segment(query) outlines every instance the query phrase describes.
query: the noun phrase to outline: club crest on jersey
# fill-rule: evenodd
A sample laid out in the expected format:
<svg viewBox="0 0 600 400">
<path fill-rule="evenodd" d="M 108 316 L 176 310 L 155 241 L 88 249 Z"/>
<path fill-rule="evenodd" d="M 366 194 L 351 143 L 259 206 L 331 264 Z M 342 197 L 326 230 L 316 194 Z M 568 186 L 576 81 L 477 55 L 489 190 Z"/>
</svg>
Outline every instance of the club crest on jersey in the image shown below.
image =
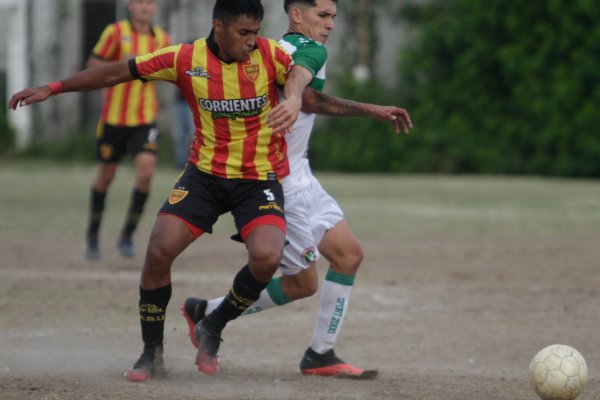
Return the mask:
<svg viewBox="0 0 600 400">
<path fill-rule="evenodd" d="M 310 263 L 314 262 L 316 259 L 315 250 L 313 246 L 306 248 L 302 253 L 301 258 L 303 262 L 307 264 Z"/>
<path fill-rule="evenodd" d="M 189 192 L 190 191 L 176 188 L 171 191 L 171 192 L 168 198 L 168 200 L 169 204 L 173 205 L 178 203 L 182 201 L 189 193 Z"/>
<path fill-rule="evenodd" d="M 244 72 L 247 78 L 253 82 L 255 82 L 259 75 L 260 70 L 258 64 L 251 64 L 249 65 L 244 65 Z"/>
<path fill-rule="evenodd" d="M 192 77 L 202 77 L 209 78 L 211 77 L 209 73 L 202 67 L 201 66 L 197 66 L 192 70 L 187 70 L 186 69 L 185 74 Z"/>
</svg>

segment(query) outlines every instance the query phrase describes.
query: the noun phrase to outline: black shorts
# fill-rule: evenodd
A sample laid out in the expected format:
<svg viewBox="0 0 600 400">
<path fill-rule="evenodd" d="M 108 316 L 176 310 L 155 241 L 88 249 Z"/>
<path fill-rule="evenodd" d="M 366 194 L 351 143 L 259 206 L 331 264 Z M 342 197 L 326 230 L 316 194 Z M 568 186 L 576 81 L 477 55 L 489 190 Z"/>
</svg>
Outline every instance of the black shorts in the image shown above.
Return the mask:
<svg viewBox="0 0 600 400">
<path fill-rule="evenodd" d="M 160 213 L 172 214 L 184 220 L 188 225 L 199 229 L 203 232 L 212 233 L 212 228 L 220 215 L 229 212 L 233 215 L 236 227 L 243 241 L 255 227 L 262 225 L 275 225 L 285 232 L 284 201 L 283 190 L 280 182 L 276 180 L 228 179 L 219 177 L 200 171 L 194 165 L 188 164 L 174 186 L 168 198 L 160 210 Z M 193 233 L 197 236 L 202 233 L 192 229 Z"/>
<path fill-rule="evenodd" d="M 118 162 L 127 152 L 133 157 L 142 152 L 158 153 L 158 130 L 155 124 L 130 127 L 105 124 L 101 122 L 98 127 L 97 134 L 97 158 L 103 162 Z"/>
</svg>

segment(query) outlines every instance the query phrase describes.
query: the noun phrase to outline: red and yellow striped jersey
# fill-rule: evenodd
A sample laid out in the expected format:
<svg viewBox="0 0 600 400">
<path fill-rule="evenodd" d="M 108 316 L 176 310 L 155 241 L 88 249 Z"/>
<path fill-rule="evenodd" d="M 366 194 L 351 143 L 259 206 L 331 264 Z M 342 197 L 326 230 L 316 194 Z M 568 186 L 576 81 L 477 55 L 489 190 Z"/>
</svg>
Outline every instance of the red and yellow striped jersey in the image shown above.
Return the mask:
<svg viewBox="0 0 600 400">
<path fill-rule="evenodd" d="M 183 44 L 162 49 L 152 54 L 136 57 L 134 66 L 139 77 L 145 80 L 164 80 L 177 84 L 193 111 L 195 124 L 195 135 L 189 160 L 202 171 L 221 177 L 232 179 L 239 178 L 265 180 L 285 177 L 289 172 L 284 132 L 275 132 L 265 124 L 267 113 L 279 103 L 278 85 L 285 85 L 287 74 L 293 63 L 291 56 L 274 40 L 258 37 L 256 47 L 246 62 L 227 63 L 219 59 L 210 48 L 212 37 L 197 40 L 192 44 Z"/>
<path fill-rule="evenodd" d="M 113 125 L 122 126 L 134 126 L 151 124 L 156 120 L 158 112 L 158 101 L 155 87 L 153 83 L 145 83 L 136 80 L 105 89 L 103 93 L 104 99 L 100 121 Z M 103 32 L 98 42 L 92 51 L 93 55 L 106 61 L 117 61 L 131 58 L 137 55 L 151 53 L 170 44 L 169 35 L 159 27 L 153 26 L 149 33 L 139 33 L 134 30 L 132 24 L 129 20 L 122 20 L 107 26 Z"/>
</svg>

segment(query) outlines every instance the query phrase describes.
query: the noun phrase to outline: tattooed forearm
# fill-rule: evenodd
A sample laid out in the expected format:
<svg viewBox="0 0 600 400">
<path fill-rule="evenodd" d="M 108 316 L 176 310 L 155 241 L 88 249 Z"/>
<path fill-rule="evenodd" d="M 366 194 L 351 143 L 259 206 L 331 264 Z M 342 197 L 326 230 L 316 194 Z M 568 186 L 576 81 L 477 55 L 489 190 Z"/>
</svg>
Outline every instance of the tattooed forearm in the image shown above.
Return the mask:
<svg viewBox="0 0 600 400">
<path fill-rule="evenodd" d="M 332 96 L 312 89 L 307 89 L 304 94 L 303 99 L 303 105 L 302 110 L 305 112 L 329 116 L 368 116 L 367 108 L 365 104 Z"/>
</svg>

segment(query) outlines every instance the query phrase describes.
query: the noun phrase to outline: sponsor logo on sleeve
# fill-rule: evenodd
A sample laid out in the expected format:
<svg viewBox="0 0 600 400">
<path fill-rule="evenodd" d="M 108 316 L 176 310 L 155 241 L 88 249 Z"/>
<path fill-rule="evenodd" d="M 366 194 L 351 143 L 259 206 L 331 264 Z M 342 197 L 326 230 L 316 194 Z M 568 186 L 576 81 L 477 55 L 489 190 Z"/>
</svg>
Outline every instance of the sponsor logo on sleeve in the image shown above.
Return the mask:
<svg viewBox="0 0 600 400">
<path fill-rule="evenodd" d="M 200 77 L 209 78 L 211 77 L 209 73 L 202 67 L 201 66 L 197 66 L 192 69 L 194 70 L 186 70 L 185 73 L 187 76 L 196 77 Z"/>
</svg>

